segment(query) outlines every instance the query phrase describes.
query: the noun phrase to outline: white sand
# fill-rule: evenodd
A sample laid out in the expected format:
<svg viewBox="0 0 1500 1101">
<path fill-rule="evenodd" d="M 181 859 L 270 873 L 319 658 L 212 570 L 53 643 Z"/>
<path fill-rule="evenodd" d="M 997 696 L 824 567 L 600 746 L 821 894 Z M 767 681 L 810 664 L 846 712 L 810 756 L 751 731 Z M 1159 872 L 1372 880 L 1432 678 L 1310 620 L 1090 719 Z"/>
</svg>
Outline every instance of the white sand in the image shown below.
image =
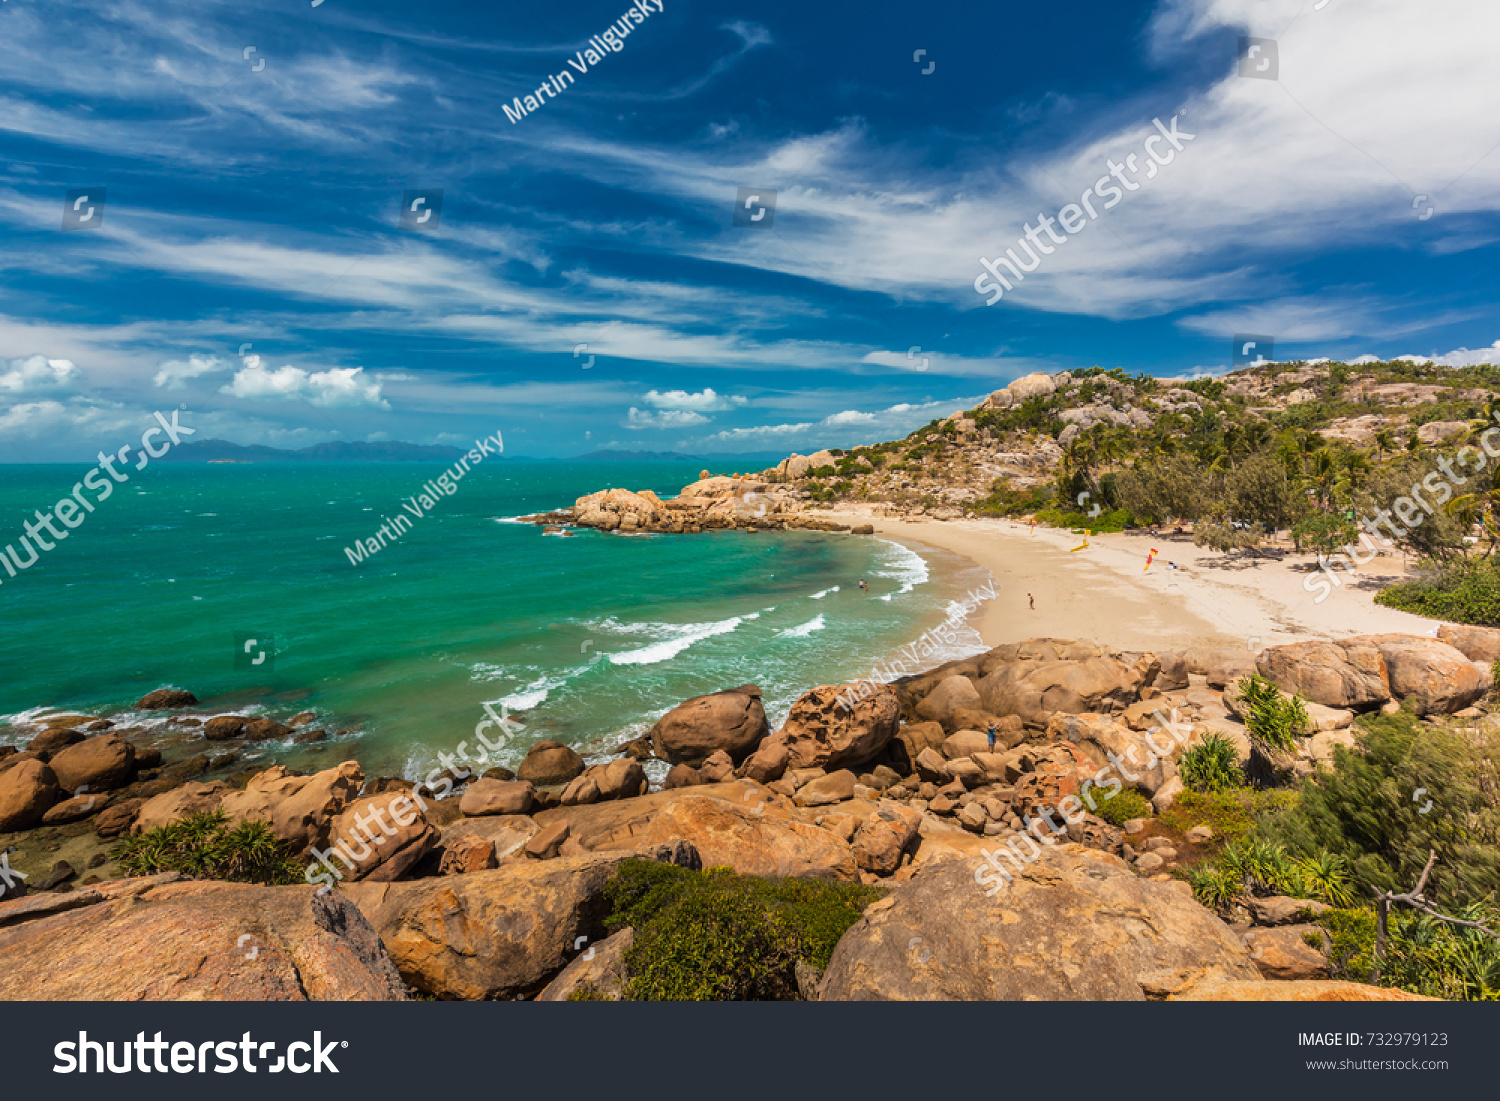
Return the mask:
<svg viewBox="0 0 1500 1101">
<path fill-rule="evenodd" d="M 1038 637 L 1090 639 L 1125 649 L 1179 649 L 1190 646 L 1259 649 L 1286 642 L 1381 632 L 1432 634 L 1437 621 L 1373 604 L 1376 589 L 1406 575 L 1400 552 L 1374 559 L 1353 578 L 1339 570 L 1343 582 L 1318 603 L 1323 587 L 1304 588 L 1312 555 L 1289 555 L 1278 561 L 1232 557 L 1192 545 L 1190 535 L 1111 534 L 1088 538 L 1089 548 L 1072 553 L 1085 539 L 1067 531 L 1038 525 L 1032 535 L 1027 526 L 1010 520 L 902 521 L 845 510 L 827 517 L 843 523 L 873 523 L 878 534 L 921 550 L 923 543 L 965 556 L 991 572 L 1001 587 L 997 598 L 986 605 L 977 627 L 988 646 Z M 1148 571 L 1142 571 L 1152 546 L 1160 552 Z M 1035 597 L 1035 611 L 1028 606 L 1028 593 Z"/>
</svg>

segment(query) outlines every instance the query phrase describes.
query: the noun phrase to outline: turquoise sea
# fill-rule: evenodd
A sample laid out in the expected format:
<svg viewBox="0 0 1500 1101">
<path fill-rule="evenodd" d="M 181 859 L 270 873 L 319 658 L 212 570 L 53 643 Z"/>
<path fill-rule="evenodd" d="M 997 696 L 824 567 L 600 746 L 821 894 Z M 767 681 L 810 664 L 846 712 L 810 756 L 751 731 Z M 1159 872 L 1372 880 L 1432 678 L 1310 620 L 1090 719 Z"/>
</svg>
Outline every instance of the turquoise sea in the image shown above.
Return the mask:
<svg viewBox="0 0 1500 1101">
<path fill-rule="evenodd" d="M 13 579 L 0 569 L 0 724 L 47 709 L 120 712 L 148 690 L 170 684 L 194 691 L 208 710 L 287 716 L 316 709 L 322 726 L 355 731 L 321 751 L 268 742 L 252 753 L 297 765 L 356 756 L 370 774 L 423 774 L 486 719 L 485 704 L 524 723 L 499 756 L 512 765 L 540 737 L 566 741 L 588 755 L 606 753 L 688 696 L 751 682 L 760 684 L 774 723 L 807 687 L 859 677 L 943 618 L 952 603 L 988 578 L 982 570 L 944 552 L 847 534 L 718 532 L 694 536 L 549 535 L 513 517 L 568 505 L 584 493 L 615 485 L 672 495 L 699 474 L 695 463 L 565 463 L 490 459 L 475 468 L 401 537 L 356 566 L 344 554 L 445 468 L 434 464 L 284 465 L 253 464 L 159 465 L 136 473 L 39 562 Z M 0 544 L 17 545 L 36 509 L 50 510 L 91 468 L 68 465 L 0 466 Z M 967 632 L 956 652 L 979 650 L 977 633 Z"/>
</svg>

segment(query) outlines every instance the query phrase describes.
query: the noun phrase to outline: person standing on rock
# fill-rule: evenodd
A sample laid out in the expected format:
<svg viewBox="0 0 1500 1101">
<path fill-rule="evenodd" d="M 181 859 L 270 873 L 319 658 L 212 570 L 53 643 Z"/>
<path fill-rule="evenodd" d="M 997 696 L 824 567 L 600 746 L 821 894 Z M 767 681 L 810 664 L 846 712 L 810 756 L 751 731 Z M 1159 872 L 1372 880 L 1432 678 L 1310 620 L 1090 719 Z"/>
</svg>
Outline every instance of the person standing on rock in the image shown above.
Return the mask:
<svg viewBox="0 0 1500 1101">
<path fill-rule="evenodd" d="M 997 739 L 997 728 L 996 721 L 992 719 L 988 725 L 987 731 L 988 749 L 990 753 L 994 753 Z"/>
</svg>

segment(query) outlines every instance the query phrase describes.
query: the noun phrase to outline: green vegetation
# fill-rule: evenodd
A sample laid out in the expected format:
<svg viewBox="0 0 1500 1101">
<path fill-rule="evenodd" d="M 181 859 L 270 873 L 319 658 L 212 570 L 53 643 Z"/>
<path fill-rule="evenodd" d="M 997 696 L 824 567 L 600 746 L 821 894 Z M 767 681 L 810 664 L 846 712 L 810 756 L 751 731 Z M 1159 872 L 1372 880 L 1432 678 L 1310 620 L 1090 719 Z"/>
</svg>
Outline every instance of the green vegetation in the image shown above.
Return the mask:
<svg viewBox="0 0 1500 1101">
<path fill-rule="evenodd" d="M 1244 785 L 1244 775 L 1238 764 L 1238 753 L 1235 746 L 1228 739 L 1217 733 L 1208 733 L 1199 744 L 1185 751 L 1179 759 L 1179 776 L 1186 787 L 1199 793 L 1212 793 L 1230 790 Z"/>
<path fill-rule="evenodd" d="M 1110 797 L 1100 797 L 1094 794 L 1095 789 L 1091 789 L 1090 793 L 1095 799 L 1097 806 L 1092 813 L 1112 825 L 1119 827 L 1131 819 L 1150 818 L 1154 812 L 1149 800 L 1133 789 L 1125 788 Z"/>
<path fill-rule="evenodd" d="M 1279 750 L 1288 751 L 1296 749 L 1296 740 L 1306 736 L 1311 726 L 1304 702 L 1300 696 L 1285 697 L 1276 686 L 1255 674 L 1239 681 L 1239 699 L 1244 706 L 1244 721 L 1251 738 Z"/>
<path fill-rule="evenodd" d="M 1283 811 L 1297 802 L 1297 792 L 1282 789 L 1258 791 L 1245 788 L 1235 788 L 1211 793 L 1196 792 L 1190 789 L 1181 793 L 1159 820 L 1164 828 L 1182 833 L 1199 824 L 1211 826 L 1217 838 L 1232 842 L 1250 834 L 1263 818 Z"/>
<path fill-rule="evenodd" d="M 277 885 L 303 883 L 303 870 L 288 847 L 279 841 L 264 822 L 245 822 L 231 827 L 221 810 L 190 815 L 180 820 L 121 840 L 109 854 L 128 877 L 175 871 L 194 878 Z"/>
<path fill-rule="evenodd" d="M 884 891 L 862 885 L 799 879 L 776 879 L 740 875 L 725 867 L 698 872 L 639 859 L 625 861 L 606 889 L 612 910 L 607 921 L 611 933 L 630 925 L 636 932 L 625 959 L 632 974 L 624 995 L 631 1000 L 791 1000 L 797 997 L 795 966 L 798 960 L 825 969 L 839 938 Z"/>
<path fill-rule="evenodd" d="M 1250 896 L 1283 895 L 1294 898 L 1316 899 L 1333 905 L 1348 906 L 1355 900 L 1350 867 L 1343 857 L 1320 849 L 1303 856 L 1292 855 L 1281 843 L 1260 837 L 1252 836 L 1227 844 L 1217 860 L 1190 870 L 1188 874 L 1196 897 L 1205 905 L 1222 910 Z"/>
<path fill-rule="evenodd" d="M 1441 564 L 1433 563 L 1415 579 L 1394 584 L 1376 594 L 1376 603 L 1427 617 L 1489 627 L 1500 627 L 1500 560 L 1487 558 L 1476 561 L 1461 559 Z"/>
<path fill-rule="evenodd" d="M 1438 907 L 1462 907 L 1484 901 L 1500 892 L 1500 738 L 1488 724 L 1458 729 L 1435 728 L 1402 711 L 1392 714 L 1360 717 L 1357 753 L 1338 746 L 1332 767 L 1303 785 L 1301 802 L 1274 823 L 1274 834 L 1300 852 L 1323 848 L 1347 858 L 1360 895 L 1370 897 L 1377 891 L 1405 891 L 1415 884 L 1431 850 L 1438 856 L 1425 893 Z"/>
<path fill-rule="evenodd" d="M 1394 909 L 1388 919 L 1388 941 L 1379 973 L 1379 983 L 1417 994 L 1450 1000 L 1500 1000 L 1500 941 L 1478 930 L 1459 927 L 1416 912 Z M 1375 979 L 1375 947 L 1377 920 L 1373 909 L 1353 908 L 1331 910 L 1314 919 L 1331 940 L 1328 956 L 1332 978 L 1368 983 Z M 1474 904 L 1455 911 L 1451 916 L 1500 928 L 1500 910 L 1481 904 Z"/>
</svg>

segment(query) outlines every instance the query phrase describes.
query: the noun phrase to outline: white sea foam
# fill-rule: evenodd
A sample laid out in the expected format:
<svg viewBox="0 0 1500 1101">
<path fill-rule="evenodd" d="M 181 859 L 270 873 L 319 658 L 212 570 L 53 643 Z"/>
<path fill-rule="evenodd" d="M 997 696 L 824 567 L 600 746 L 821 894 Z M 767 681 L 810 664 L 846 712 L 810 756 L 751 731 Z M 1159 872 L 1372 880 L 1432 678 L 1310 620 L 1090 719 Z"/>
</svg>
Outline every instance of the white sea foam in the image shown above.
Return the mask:
<svg viewBox="0 0 1500 1101">
<path fill-rule="evenodd" d="M 821 591 L 811 595 L 810 599 L 821 599 L 830 594 L 830 593 L 839 592 L 841 588 L 838 586 L 835 586 Z"/>
<path fill-rule="evenodd" d="M 816 631 L 824 629 L 825 625 L 824 616 L 820 614 L 810 621 L 801 625 L 778 632 L 778 637 L 791 638 L 799 638 L 806 637 Z"/>
<path fill-rule="evenodd" d="M 883 568 L 875 571 L 876 576 L 894 579 L 900 583 L 900 587 L 896 592 L 883 595 L 881 600 L 888 602 L 895 596 L 899 596 L 912 591 L 918 585 L 925 583 L 931 575 L 926 562 L 919 554 L 898 543 L 887 542 L 888 550 L 882 564 Z"/>
<path fill-rule="evenodd" d="M 733 617 L 714 623 L 679 625 L 680 634 L 675 637 L 666 638 L 640 649 L 608 655 L 611 663 L 615 665 L 640 665 L 655 664 L 672 659 L 696 643 L 705 639 L 734 631 L 742 621 L 741 617 Z"/>
</svg>

